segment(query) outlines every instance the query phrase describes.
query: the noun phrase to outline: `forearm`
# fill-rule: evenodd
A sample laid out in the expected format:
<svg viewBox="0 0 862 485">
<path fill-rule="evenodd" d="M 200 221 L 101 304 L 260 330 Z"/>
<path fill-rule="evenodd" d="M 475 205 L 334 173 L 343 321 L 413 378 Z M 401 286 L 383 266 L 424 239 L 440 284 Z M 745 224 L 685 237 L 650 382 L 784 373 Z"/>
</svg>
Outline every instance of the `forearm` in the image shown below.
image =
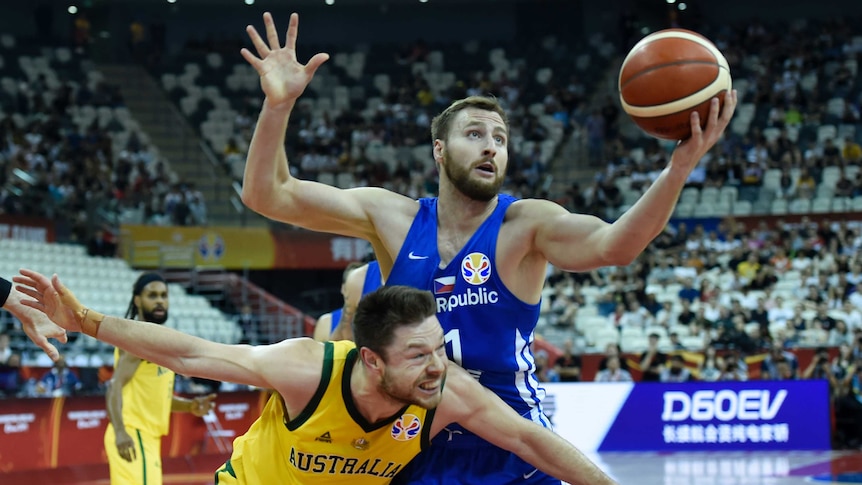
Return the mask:
<svg viewBox="0 0 862 485">
<path fill-rule="evenodd" d="M 625 261 L 632 261 L 663 231 L 669 221 L 687 178 L 688 174 L 679 169 L 675 170 L 671 163 L 660 175 L 640 199 L 613 224 L 610 235 L 605 241 L 607 248 L 611 248 L 612 252 L 619 254 L 621 259 Z"/>
<path fill-rule="evenodd" d="M 520 457 L 547 474 L 563 480 L 573 485 L 616 485 L 616 483 L 582 453 L 570 443 L 551 431 L 535 424 L 523 439 L 523 448 L 517 452 Z"/>
<path fill-rule="evenodd" d="M 110 383 L 106 392 L 106 404 L 109 420 L 114 427 L 116 432 L 120 430 L 125 431 L 124 421 L 122 414 L 122 407 L 123 403 L 122 396 L 122 387 L 118 386 L 113 383 Z"/>
<path fill-rule="evenodd" d="M 168 368 L 183 375 L 233 382 L 267 388 L 266 376 L 259 372 L 252 354 L 252 347 L 245 345 L 227 345 L 211 342 L 161 325 L 109 316 L 105 316 L 93 311 L 89 311 L 84 325 L 90 335 L 94 334 L 100 340 L 113 345 L 143 359 Z M 94 321 L 100 322 L 97 326 Z"/>
<path fill-rule="evenodd" d="M 294 103 L 276 106 L 271 106 L 265 101 L 258 120 L 249 148 L 244 174 L 242 193 L 243 202 L 256 211 L 264 210 L 267 202 L 280 186 L 288 181 L 290 176 L 285 148 L 285 136 L 289 119 Z"/>
<path fill-rule="evenodd" d="M 191 412 L 192 408 L 193 400 L 177 396 L 173 396 L 172 400 L 171 409 L 172 412 Z"/>
</svg>

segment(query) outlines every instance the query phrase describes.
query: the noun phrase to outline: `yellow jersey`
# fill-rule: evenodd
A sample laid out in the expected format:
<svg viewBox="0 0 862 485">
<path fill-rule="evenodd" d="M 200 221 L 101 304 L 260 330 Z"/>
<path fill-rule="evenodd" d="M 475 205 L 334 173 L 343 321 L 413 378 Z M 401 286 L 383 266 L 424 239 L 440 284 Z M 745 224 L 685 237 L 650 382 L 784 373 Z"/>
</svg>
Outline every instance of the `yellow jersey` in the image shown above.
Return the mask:
<svg viewBox="0 0 862 485">
<path fill-rule="evenodd" d="M 132 378 L 122 387 L 122 416 L 125 427 L 137 429 L 151 436 L 156 437 L 168 434 L 170 422 L 170 416 L 173 398 L 175 374 L 172 370 L 147 361 L 142 359 Z M 114 366 L 119 361 L 119 349 L 115 349 L 114 358 Z"/>
<path fill-rule="evenodd" d="M 258 419 L 245 434 L 235 439 L 233 453 L 229 461 L 216 473 L 217 483 L 260 484 L 310 484 L 315 483 L 359 485 L 388 483 L 412 458 L 429 445 L 430 427 L 434 412 L 415 405 L 407 405 L 390 418 L 374 423 L 367 422 L 355 407 L 350 388 L 350 376 L 359 354 L 352 341 L 326 342 L 321 381 L 312 399 L 303 411 L 292 419 L 287 415 L 282 397 L 276 393 L 271 396 Z"/>
</svg>

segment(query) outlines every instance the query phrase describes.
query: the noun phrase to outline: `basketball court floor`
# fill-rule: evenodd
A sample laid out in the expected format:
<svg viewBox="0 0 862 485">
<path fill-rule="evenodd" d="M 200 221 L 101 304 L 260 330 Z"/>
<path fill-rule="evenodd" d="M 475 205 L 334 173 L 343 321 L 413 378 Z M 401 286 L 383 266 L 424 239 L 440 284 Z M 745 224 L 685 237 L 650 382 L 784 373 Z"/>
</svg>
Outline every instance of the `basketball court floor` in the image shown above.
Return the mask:
<svg viewBox="0 0 862 485">
<path fill-rule="evenodd" d="M 699 452 L 683 453 L 606 453 L 589 456 L 622 485 L 727 485 L 862 484 L 862 451 L 838 452 L 750 452 L 716 453 Z M 107 466 L 99 465 L 34 472 L 0 473 L 0 484 L 9 485 L 62 484 L 93 485 L 109 485 Z M 209 455 L 166 461 L 164 483 L 176 485 L 204 485 L 213 483 L 213 472 L 223 462 L 225 457 Z"/>
</svg>

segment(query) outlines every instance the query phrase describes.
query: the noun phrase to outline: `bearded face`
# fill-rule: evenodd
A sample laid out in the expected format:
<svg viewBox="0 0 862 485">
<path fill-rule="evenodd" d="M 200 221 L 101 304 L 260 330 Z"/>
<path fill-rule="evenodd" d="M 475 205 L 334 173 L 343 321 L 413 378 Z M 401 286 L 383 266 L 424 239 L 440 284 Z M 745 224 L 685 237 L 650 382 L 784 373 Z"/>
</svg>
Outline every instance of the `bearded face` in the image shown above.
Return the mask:
<svg viewBox="0 0 862 485">
<path fill-rule="evenodd" d="M 505 174 L 492 162 L 485 160 L 476 161 L 469 163 L 459 163 L 453 159 L 448 150 L 443 149 L 443 168 L 446 176 L 456 189 L 471 199 L 483 202 L 488 202 L 498 195 L 504 181 Z M 474 171 L 493 170 L 494 179 L 480 178 Z"/>
<path fill-rule="evenodd" d="M 164 324 L 168 318 L 168 309 L 169 303 L 167 287 L 164 282 L 158 281 L 154 281 L 145 286 L 139 295 L 135 297 L 135 304 L 137 305 L 141 319 L 148 322 L 159 324 Z"/>
</svg>

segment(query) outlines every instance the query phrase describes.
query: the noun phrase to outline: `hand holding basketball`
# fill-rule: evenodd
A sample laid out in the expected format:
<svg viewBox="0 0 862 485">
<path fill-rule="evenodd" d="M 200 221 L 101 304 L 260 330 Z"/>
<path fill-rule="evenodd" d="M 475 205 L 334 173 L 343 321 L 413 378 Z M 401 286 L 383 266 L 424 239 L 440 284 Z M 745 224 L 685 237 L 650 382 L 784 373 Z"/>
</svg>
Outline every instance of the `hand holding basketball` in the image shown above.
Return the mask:
<svg viewBox="0 0 862 485">
<path fill-rule="evenodd" d="M 732 83 L 728 63 L 717 47 L 704 37 L 694 32 L 682 29 L 666 29 L 646 36 L 633 47 L 624 60 L 619 75 L 620 98 L 623 109 L 641 129 L 651 136 L 671 140 L 684 140 L 692 135 L 691 112 L 697 111 L 701 128 L 706 130 L 713 98 L 718 97 L 720 111 L 725 101 L 724 94 L 730 91 Z"/>
</svg>

